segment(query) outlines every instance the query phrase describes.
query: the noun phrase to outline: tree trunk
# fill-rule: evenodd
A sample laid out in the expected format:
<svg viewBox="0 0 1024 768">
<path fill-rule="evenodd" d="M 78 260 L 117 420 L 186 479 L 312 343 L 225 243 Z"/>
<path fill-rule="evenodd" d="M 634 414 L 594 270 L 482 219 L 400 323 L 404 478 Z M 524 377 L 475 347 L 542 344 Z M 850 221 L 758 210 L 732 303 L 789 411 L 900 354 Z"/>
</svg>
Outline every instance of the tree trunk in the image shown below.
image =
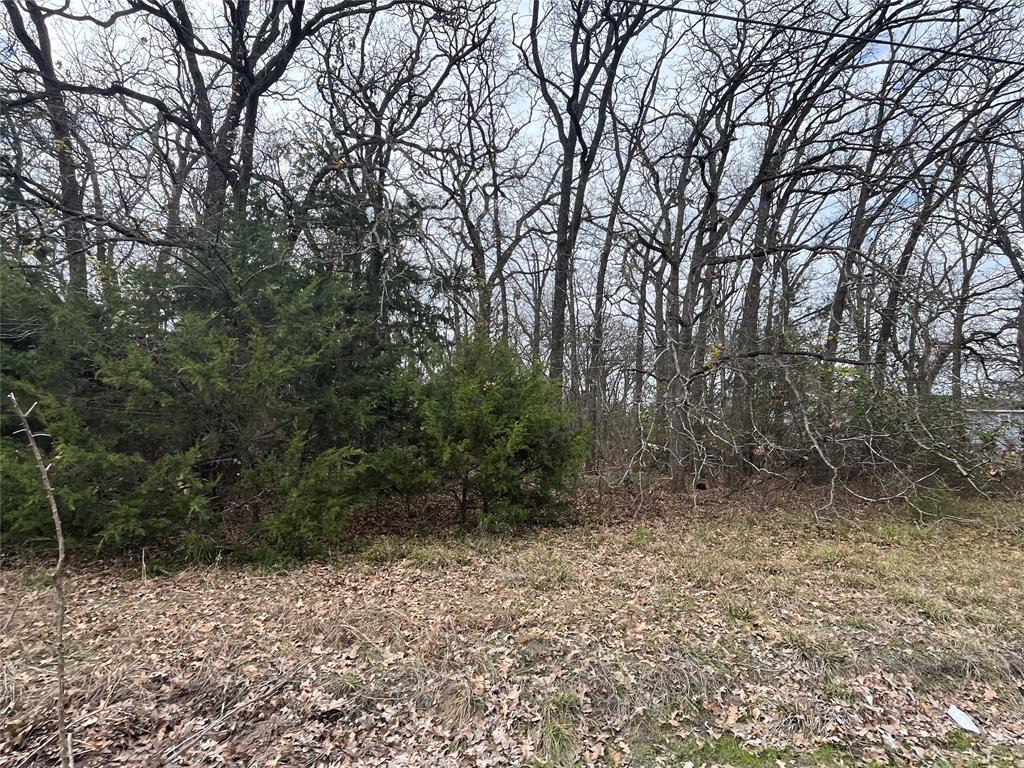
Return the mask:
<svg viewBox="0 0 1024 768">
<path fill-rule="evenodd" d="M 20 13 L 13 2 L 7 2 L 8 13 L 15 34 L 40 71 L 45 97 L 44 101 L 58 165 L 60 213 L 62 219 L 63 245 L 64 255 L 68 265 L 69 285 L 72 295 L 86 296 L 88 291 L 87 254 L 84 219 L 84 186 L 78 178 L 78 166 L 73 153 L 74 130 L 63 92 L 56 76 L 46 18 L 37 3 L 29 2 L 27 8 L 38 38 L 38 44 L 28 33 Z"/>
</svg>

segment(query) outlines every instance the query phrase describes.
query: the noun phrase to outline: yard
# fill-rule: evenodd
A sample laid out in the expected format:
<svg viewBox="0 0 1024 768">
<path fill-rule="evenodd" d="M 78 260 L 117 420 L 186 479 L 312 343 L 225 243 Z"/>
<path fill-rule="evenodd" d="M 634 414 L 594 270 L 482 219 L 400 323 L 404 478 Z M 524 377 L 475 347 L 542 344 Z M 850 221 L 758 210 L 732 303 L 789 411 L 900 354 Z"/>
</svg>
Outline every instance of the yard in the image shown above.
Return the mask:
<svg viewBox="0 0 1024 768">
<path fill-rule="evenodd" d="M 673 766 L 1024 765 L 1024 515 L 1007 504 L 959 508 L 955 519 L 920 524 L 905 515 L 863 509 L 819 519 L 787 495 L 751 494 L 745 503 L 709 492 L 695 503 L 658 502 L 596 522 L 508 537 L 438 533 L 428 536 L 366 535 L 354 551 L 278 573 L 219 566 L 158 575 L 138 564 L 72 565 L 68 599 L 68 716 L 76 765 L 387 766 L 550 765 Z M 43 562 L 5 567 L 0 584 L 5 632 L 1 641 L 0 766 L 56 765 L 52 599 Z M 976 737 L 959 728 L 945 712 L 953 704 L 970 714 L 983 733 Z"/>
</svg>

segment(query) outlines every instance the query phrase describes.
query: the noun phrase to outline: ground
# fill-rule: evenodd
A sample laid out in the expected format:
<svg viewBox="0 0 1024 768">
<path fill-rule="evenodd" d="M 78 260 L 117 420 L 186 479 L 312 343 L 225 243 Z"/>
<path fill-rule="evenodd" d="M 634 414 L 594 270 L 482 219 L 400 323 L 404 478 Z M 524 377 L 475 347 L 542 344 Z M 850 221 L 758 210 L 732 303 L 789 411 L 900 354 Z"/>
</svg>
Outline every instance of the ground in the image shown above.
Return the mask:
<svg viewBox="0 0 1024 768">
<path fill-rule="evenodd" d="M 818 514 L 784 494 L 752 493 L 742 500 L 708 492 L 697 500 L 654 498 L 641 505 L 617 498 L 617 518 L 507 537 L 437 533 L 417 538 L 392 534 L 364 538 L 356 551 L 277 573 L 219 565 L 156 576 L 138 564 L 73 565 L 68 597 L 69 715 L 76 765 L 385 766 L 663 766 L 1024 765 L 1024 513 L 1012 505 L 958 506 L 955 519 L 920 523 L 903 512 L 864 510 Z M 51 649 L 52 595 L 41 563 L 5 567 L 0 584 L 7 630 L 0 641 L 0 766 L 55 765 L 54 657 Z M 962 730 L 945 714 L 952 704 L 969 713 L 983 733 L 977 738 Z M 606 500 L 592 494 L 584 507 L 599 510 Z"/>
</svg>

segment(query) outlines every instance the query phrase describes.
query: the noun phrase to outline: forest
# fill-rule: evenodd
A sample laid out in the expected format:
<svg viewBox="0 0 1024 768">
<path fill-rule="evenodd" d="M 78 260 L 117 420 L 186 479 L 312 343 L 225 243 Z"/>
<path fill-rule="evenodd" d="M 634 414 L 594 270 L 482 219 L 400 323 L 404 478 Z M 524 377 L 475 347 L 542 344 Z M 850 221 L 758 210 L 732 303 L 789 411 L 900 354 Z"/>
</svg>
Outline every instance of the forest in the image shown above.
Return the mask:
<svg viewBox="0 0 1024 768">
<path fill-rule="evenodd" d="M 116 683 L 87 680 L 59 637 L 61 725 L 33 710 L 48 646 L 19 641 L 49 599 L 31 574 L 61 548 L 55 579 L 61 612 L 83 638 L 91 621 L 124 621 L 99 585 L 107 567 L 140 573 L 142 626 L 163 621 L 158 582 L 197 578 L 180 593 L 225 616 L 232 577 L 266 617 L 282 609 L 249 580 L 269 568 L 290 606 L 324 593 L 324 615 L 304 628 L 314 640 L 253 650 L 253 660 L 322 649 L 343 667 L 386 661 L 408 639 L 368 603 L 334 630 L 325 568 L 336 567 L 390 605 L 387 569 L 415 595 L 425 571 L 438 585 L 394 612 L 421 632 L 436 616 L 465 614 L 463 661 L 495 652 L 492 624 L 510 611 L 495 591 L 614 596 L 616 579 L 637 579 L 636 589 L 712 590 L 692 621 L 745 638 L 782 619 L 743 584 L 783 577 L 769 562 L 789 557 L 788 576 L 831 570 L 847 588 L 883 590 L 886 611 L 923 611 L 949 638 L 971 636 L 993 667 L 920 671 L 920 691 L 951 677 L 964 698 L 991 703 L 993 739 L 968 744 L 993 765 L 1024 740 L 1020 585 L 1024 435 L 1024 3 L 1019 0 L 129 0 L 2 0 L 0 48 L 0 556 L 16 654 L 5 668 L 0 766 L 70 758 L 63 703 L 83 717 Z M 670 755 L 626 711 L 686 719 L 662 680 L 633 669 L 583 676 L 527 704 L 529 684 L 466 682 L 429 664 L 397 682 L 378 669 L 352 689 L 335 679 L 314 731 L 349 728 L 348 746 L 275 741 L 279 765 L 526 765 L 797 764 L 826 741 L 741 727 L 754 699 L 726 700 L 737 671 L 651 647 L 718 725 L 681 732 Z M 206 742 L 235 718 L 256 717 L 240 665 L 214 705 L 183 656 L 150 680 L 187 680 L 194 730 L 152 722 L 142 730 L 180 735 L 177 748 L 148 741 L 147 763 L 98 740 L 79 764 L 258 765 L 272 750 L 218 737 L 220 753 Z M 861 655 L 784 626 L 762 642 L 824 675 L 854 657 L 863 662 L 844 684 L 859 701 L 871 669 L 915 676 L 892 657 Z M 411 743 L 431 732 L 392 712 L 383 718 L 416 731 L 377 733 L 355 715 L 392 700 L 427 707 L 430 675 L 440 678 L 446 734 L 399 755 L 372 743 Z M 809 761 L 922 761 L 929 749 L 842 721 L 843 751 Z M 264 699 L 324 687 L 278 667 Z M 460 571 L 494 602 L 477 610 L 452 600 Z M 697 578 L 665 565 L 675 558 L 705 565 Z M 799 731 L 811 720 L 756 705 Z M 567 637 L 586 630 L 565 614 L 551 619 Z M 841 595 L 834 616 L 856 612 L 856 599 Z M 718 560 L 695 531 L 725 542 Z M 810 600 L 795 580 L 778 591 Z M 643 626 L 663 621 L 645 602 Z M 948 751 L 945 717 L 934 749 Z M 202 634 L 199 618 L 173 628 Z M 987 553 L 971 532 L 993 537 Z"/>
<path fill-rule="evenodd" d="M 910 502 L 939 490 L 998 492 L 1012 469 L 978 447 L 1017 443 L 973 426 L 965 410 L 1022 407 L 1024 362 L 1024 30 L 1020 6 L 906 2 L 848 8 L 834 2 L 712 8 L 642 2 L 494 3 L 225 3 L 223 7 L 138 1 L 57 6 L 8 1 L 3 76 L 3 387 L 36 411 L 70 540 L 104 551 L 167 543 L 202 561 L 223 548 L 305 554 L 339 539 L 353 507 L 452 489 L 484 525 L 513 526 L 557 501 L 583 466 L 618 486 L 662 480 L 679 489 L 707 486 L 737 475 L 780 475 Z M 4 423 L 5 542 L 17 546 L 50 539 L 50 518 L 16 418 L 9 410 Z"/>
</svg>

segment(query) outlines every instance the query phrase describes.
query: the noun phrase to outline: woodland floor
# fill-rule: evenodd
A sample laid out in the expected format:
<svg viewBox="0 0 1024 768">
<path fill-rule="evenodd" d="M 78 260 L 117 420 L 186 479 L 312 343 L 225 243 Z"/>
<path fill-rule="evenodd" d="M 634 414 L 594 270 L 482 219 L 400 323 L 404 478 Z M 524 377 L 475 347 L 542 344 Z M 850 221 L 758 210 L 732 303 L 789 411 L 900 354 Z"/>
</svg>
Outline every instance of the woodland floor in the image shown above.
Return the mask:
<svg viewBox="0 0 1024 768">
<path fill-rule="evenodd" d="M 1010 505 L 961 508 L 958 520 L 920 524 L 894 513 L 862 510 L 820 521 L 786 494 L 756 492 L 730 499 L 709 491 L 698 500 L 651 500 L 639 511 L 629 500 L 586 497 L 585 508 L 618 510 L 596 522 L 510 538 L 437 532 L 421 538 L 382 533 L 364 537 L 358 551 L 279 573 L 216 566 L 143 579 L 141 567 L 72 565 L 68 599 L 69 713 L 76 766 L 467 766 L 514 765 L 702 766 L 1024 765 L 1024 512 Z M 54 659 L 50 644 L 52 596 L 41 564 L 7 566 L 0 577 L 0 622 L 16 611 L 0 641 L 0 766 L 55 765 Z M 945 713 L 954 704 L 971 714 L 983 732 L 976 738 L 959 729 Z"/>
</svg>

